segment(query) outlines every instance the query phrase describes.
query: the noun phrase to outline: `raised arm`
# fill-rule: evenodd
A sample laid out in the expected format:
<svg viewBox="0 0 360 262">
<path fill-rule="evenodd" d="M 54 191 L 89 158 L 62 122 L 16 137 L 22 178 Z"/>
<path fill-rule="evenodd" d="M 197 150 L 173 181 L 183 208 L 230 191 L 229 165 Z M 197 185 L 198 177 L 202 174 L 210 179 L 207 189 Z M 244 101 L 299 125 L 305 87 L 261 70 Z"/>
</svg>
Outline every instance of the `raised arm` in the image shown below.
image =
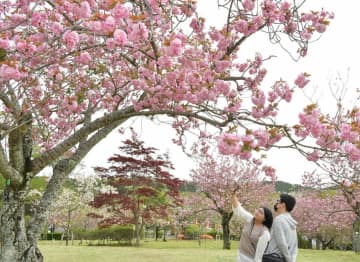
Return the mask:
<svg viewBox="0 0 360 262">
<path fill-rule="evenodd" d="M 243 208 L 239 202 L 234 193 L 232 196 L 232 208 L 235 216 L 237 216 L 243 218 L 246 222 L 250 222 L 253 218 L 253 215 Z"/>
</svg>

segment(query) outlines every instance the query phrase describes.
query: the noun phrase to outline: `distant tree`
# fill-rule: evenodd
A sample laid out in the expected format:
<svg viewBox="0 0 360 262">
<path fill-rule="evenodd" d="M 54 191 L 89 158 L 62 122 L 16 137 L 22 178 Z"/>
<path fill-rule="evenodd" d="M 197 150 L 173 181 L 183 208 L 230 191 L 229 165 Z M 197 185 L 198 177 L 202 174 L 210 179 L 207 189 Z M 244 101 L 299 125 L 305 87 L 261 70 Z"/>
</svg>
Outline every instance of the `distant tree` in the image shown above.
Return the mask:
<svg viewBox="0 0 360 262">
<path fill-rule="evenodd" d="M 68 180 L 67 185 L 62 191 L 54 203 L 53 202 L 49 211 L 48 223 L 54 228 L 59 226 L 64 229 L 64 236 L 66 240 L 66 244 L 67 246 L 71 235 L 71 233 L 75 224 L 79 225 L 85 223 L 88 214 L 92 212 L 92 208 L 90 204 L 94 197 L 95 188 L 97 184 L 96 177 L 92 176 L 83 176 L 80 170 L 80 175 L 75 173 L 73 178 Z"/>
<path fill-rule="evenodd" d="M 274 176 L 273 169 L 266 166 L 262 169 L 257 162 L 245 162 L 240 161 L 235 158 L 223 157 L 219 157 L 215 159 L 208 156 L 201 161 L 198 166 L 192 171 L 191 176 L 199 191 L 212 202 L 211 209 L 221 215 L 221 223 L 223 231 L 223 249 L 230 249 L 230 229 L 229 224 L 233 214 L 231 206 L 231 196 L 235 191 L 239 191 L 239 199 L 245 207 L 251 210 L 256 206 L 266 203 L 274 189 L 274 183 L 264 183 L 265 174 L 270 176 Z M 201 207 L 202 203 L 196 203 Z"/>
<path fill-rule="evenodd" d="M 183 192 L 196 192 L 196 185 L 191 181 L 184 181 L 180 187 L 180 191 Z"/>
<path fill-rule="evenodd" d="M 321 242 L 323 250 L 332 245 L 337 240 L 346 235 L 345 232 L 351 232 L 352 224 L 356 216 L 348 206 L 341 193 L 336 190 L 331 189 L 319 191 L 311 190 L 303 191 L 297 198 L 296 208 L 294 209 L 293 214 L 298 223 L 298 232 L 309 239 L 313 238 Z M 348 242 L 352 238 L 347 234 Z"/>
<path fill-rule="evenodd" d="M 287 182 L 281 181 L 276 181 L 275 184 L 275 190 L 278 192 L 290 192 L 297 191 L 301 190 L 302 186 L 297 184 L 292 184 Z"/>
<path fill-rule="evenodd" d="M 114 224 L 132 223 L 135 225 L 136 239 L 136 245 L 140 244 L 140 233 L 144 225 L 145 220 L 149 220 L 153 217 L 166 217 L 168 208 L 177 206 L 179 203 L 179 188 L 181 181 L 173 176 L 169 171 L 174 168 L 166 155 L 162 155 L 156 154 L 157 149 L 150 147 L 146 147 L 143 141 L 139 140 L 134 131 L 131 138 L 122 142 L 123 145 L 119 147 L 121 154 L 116 154 L 109 158 L 110 167 L 96 167 L 95 170 L 101 174 L 103 183 L 110 186 L 109 191 L 96 196 L 93 203 L 95 207 L 108 206 L 114 214 L 101 222 L 102 226 L 108 226 Z"/>
</svg>

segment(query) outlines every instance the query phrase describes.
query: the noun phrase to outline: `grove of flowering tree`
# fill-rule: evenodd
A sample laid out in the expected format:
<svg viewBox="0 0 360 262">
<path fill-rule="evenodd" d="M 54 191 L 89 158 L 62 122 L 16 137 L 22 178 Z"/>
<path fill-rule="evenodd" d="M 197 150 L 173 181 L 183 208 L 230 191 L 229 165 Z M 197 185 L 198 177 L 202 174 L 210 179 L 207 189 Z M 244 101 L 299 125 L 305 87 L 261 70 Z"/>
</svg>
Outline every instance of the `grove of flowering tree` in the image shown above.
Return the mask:
<svg viewBox="0 0 360 262">
<path fill-rule="evenodd" d="M 180 180 L 169 173 L 173 168 L 171 163 L 166 156 L 158 155 L 155 148 L 145 146 L 144 142 L 140 140 L 133 131 L 132 139 L 125 140 L 119 148 L 120 153 L 109 158 L 110 167 L 97 167 L 96 169 L 101 175 L 104 184 L 110 186 L 109 191 L 96 195 L 92 204 L 95 207 L 108 207 L 111 211 L 112 215 L 108 217 L 101 222 L 101 226 L 105 227 L 118 224 L 135 224 L 135 229 L 136 245 L 140 245 L 140 232 L 145 225 L 145 221 L 149 223 L 157 218 L 167 218 L 167 209 L 174 208 L 180 204 L 179 192 Z"/>
<path fill-rule="evenodd" d="M 243 162 L 227 157 L 221 157 L 214 159 L 210 157 L 206 157 L 199 164 L 197 168 L 192 171 L 191 176 L 192 180 L 196 185 L 199 191 L 205 195 L 210 201 L 211 205 L 204 201 L 204 206 L 200 203 L 196 203 L 200 210 L 212 210 L 218 213 L 221 217 L 221 222 L 223 233 L 223 249 L 230 249 L 230 221 L 233 215 L 231 198 L 233 193 L 237 192 L 240 201 L 244 207 L 248 208 L 250 212 L 260 205 L 266 205 L 269 201 L 271 197 L 271 193 L 274 192 L 274 183 L 264 182 L 264 172 L 259 166 L 260 162 Z"/>
<path fill-rule="evenodd" d="M 299 125 L 293 128 L 275 121 L 279 103 L 290 102 L 293 92 L 304 87 L 309 81 L 307 72 L 299 72 L 299 76 L 289 82 L 280 79 L 269 86 L 264 86 L 263 81 L 267 73 L 261 51 L 256 56 L 241 60 L 239 55 L 246 52 L 241 45 L 257 33 L 267 34 L 272 42 L 279 43 L 286 37 L 292 46 L 296 46 L 298 57 L 307 56 L 309 43 L 324 32 L 334 16 L 326 11 L 302 10 L 303 1 L 258 0 L 230 1 L 218 1 L 219 7 L 227 11 L 226 17 L 215 16 L 220 27 L 208 27 L 206 20 L 198 15 L 196 1 L 182 0 L 63 0 L 6 0 L 0 2 L 0 173 L 6 181 L 0 217 L 0 261 L 42 261 L 43 257 L 37 245 L 37 240 L 46 221 L 47 211 L 54 197 L 59 194 L 64 180 L 93 147 L 114 129 L 136 117 L 149 117 L 155 121 L 161 116 L 168 116 L 172 125 L 179 135 L 175 140 L 179 144 L 183 143 L 186 130 L 194 129 L 198 135 L 206 133 L 205 124 L 217 127 L 221 133 L 219 144 L 222 153 L 236 155 L 248 160 L 253 150 L 269 149 L 283 138 L 288 138 L 288 147 L 297 149 L 304 154 L 311 153 L 316 157 L 316 150 L 338 150 L 354 159 L 359 159 L 358 139 L 350 140 L 341 136 L 342 131 L 324 117 L 315 105 L 307 107 L 301 115 Z M 38 206 L 26 228 L 24 217 L 24 200 L 29 182 L 48 166 L 52 166 L 52 176 Z M 343 122 L 350 120 L 359 124 L 360 112 L 356 108 L 352 114 L 339 116 Z M 303 138 L 312 136 L 318 142 L 316 147 L 306 145 Z"/>
<path fill-rule="evenodd" d="M 338 198 L 342 199 L 343 204 L 338 208 L 338 212 L 345 211 L 349 211 L 353 214 L 352 218 L 353 232 L 360 232 L 360 166 L 359 162 L 352 161 L 349 159 L 341 157 L 341 156 L 333 154 L 318 160 L 316 162 L 322 170 L 317 172 L 305 173 L 303 176 L 304 184 L 318 190 L 323 190 L 327 188 L 331 188 L 337 190 Z"/>
<path fill-rule="evenodd" d="M 298 227 L 297 228 L 300 235 L 305 236 L 309 239 L 316 239 L 322 243 L 322 248 L 325 249 L 340 238 L 347 234 L 344 232 L 349 232 L 347 236 L 349 243 L 351 240 L 351 234 L 353 221 L 355 220 L 356 215 L 348 205 L 343 196 L 336 190 L 327 189 L 320 192 L 313 190 L 306 190 L 296 197 L 297 200 L 296 207 L 293 212 L 294 217 L 298 223 Z"/>
</svg>

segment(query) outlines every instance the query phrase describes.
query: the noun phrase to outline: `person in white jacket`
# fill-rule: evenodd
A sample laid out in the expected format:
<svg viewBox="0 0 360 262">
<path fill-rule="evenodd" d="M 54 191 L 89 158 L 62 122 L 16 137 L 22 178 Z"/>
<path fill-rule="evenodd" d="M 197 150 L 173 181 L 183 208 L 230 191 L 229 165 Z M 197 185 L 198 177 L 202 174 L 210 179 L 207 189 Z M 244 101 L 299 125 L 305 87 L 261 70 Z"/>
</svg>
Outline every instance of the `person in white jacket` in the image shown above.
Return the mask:
<svg viewBox="0 0 360 262">
<path fill-rule="evenodd" d="M 262 257 L 270 239 L 270 230 L 273 222 L 273 218 L 271 210 L 265 207 L 260 207 L 256 209 L 254 215 L 245 210 L 239 202 L 234 193 L 232 199 L 232 207 L 234 215 L 240 217 L 245 220 L 245 224 L 242 231 L 240 240 L 239 244 L 238 255 L 238 262 L 262 262 Z"/>
<path fill-rule="evenodd" d="M 274 209 L 278 215 L 275 217 L 272 229 L 271 230 L 271 239 L 265 253 L 267 256 L 276 255 L 281 257 L 284 262 L 295 262 L 297 255 L 297 249 L 298 243 L 296 225 L 297 227 L 297 222 L 293 219 L 290 213 L 294 208 L 296 203 L 296 199 L 292 196 L 288 194 L 281 194 L 279 200 L 275 203 Z M 272 260 L 265 259 L 263 261 L 270 261 Z"/>
</svg>

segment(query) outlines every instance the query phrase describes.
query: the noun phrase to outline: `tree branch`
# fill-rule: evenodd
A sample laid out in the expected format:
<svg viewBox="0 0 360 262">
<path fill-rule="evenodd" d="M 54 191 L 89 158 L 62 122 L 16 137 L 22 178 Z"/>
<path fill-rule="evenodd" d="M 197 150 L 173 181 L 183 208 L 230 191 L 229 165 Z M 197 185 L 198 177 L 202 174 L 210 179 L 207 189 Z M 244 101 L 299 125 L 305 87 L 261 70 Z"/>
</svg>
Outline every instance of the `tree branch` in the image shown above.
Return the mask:
<svg viewBox="0 0 360 262">
<path fill-rule="evenodd" d="M 45 152 L 39 157 L 33 160 L 32 165 L 32 171 L 34 175 L 35 175 L 52 162 L 61 156 L 85 137 L 95 131 L 116 121 L 125 121 L 133 117 L 143 116 L 167 115 L 172 117 L 181 116 L 198 119 L 217 127 L 222 127 L 227 125 L 231 120 L 218 121 L 196 113 L 188 112 L 175 112 L 171 110 L 145 111 L 136 112 L 132 107 L 128 107 L 128 108 L 108 114 L 104 116 L 93 121 L 86 126 L 82 127 L 73 134 L 66 139 L 61 143 L 57 145 L 53 148 Z"/>
<path fill-rule="evenodd" d="M 12 185 L 13 185 L 17 186 L 23 183 L 23 178 L 19 172 L 16 169 L 12 168 L 7 160 L 6 155 L 4 151 L 3 147 L 0 143 L 0 172 L 2 176 L 6 179 L 10 179 L 11 186 Z"/>
<path fill-rule="evenodd" d="M 28 238 L 34 241 L 36 240 L 42 229 L 47 218 L 47 213 L 51 204 L 52 204 L 54 200 L 53 197 L 60 194 L 61 186 L 66 178 L 74 169 L 78 164 L 94 146 L 104 138 L 119 125 L 124 121 L 119 121 L 101 129 L 89 139 L 81 143 L 79 147 L 70 159 L 62 160 L 58 162 L 55 166 L 53 170 L 53 175 L 50 180 L 46 188 L 45 192 L 35 213 L 32 217 L 29 225 L 28 234 Z"/>
</svg>

